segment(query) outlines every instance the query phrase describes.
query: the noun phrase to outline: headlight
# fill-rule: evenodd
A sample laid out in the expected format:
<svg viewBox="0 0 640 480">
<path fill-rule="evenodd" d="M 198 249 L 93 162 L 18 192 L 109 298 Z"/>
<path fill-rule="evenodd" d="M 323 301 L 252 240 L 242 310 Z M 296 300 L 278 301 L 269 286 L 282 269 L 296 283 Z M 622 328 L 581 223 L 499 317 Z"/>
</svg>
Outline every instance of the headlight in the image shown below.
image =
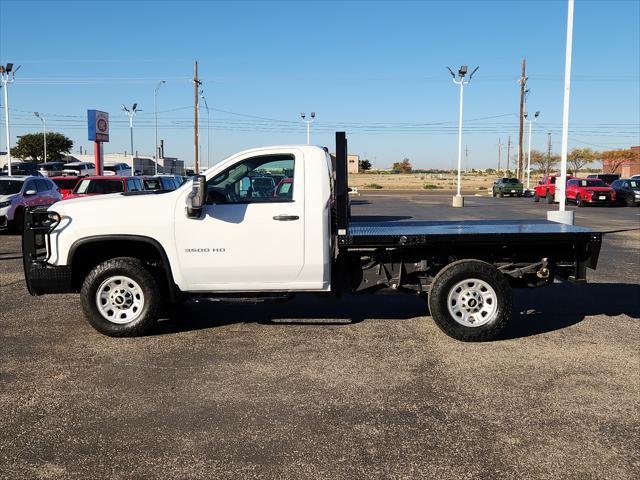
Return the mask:
<svg viewBox="0 0 640 480">
<path fill-rule="evenodd" d="M 4 208 L 10 206 L 12 202 L 10 200 L 8 201 L 0 202 L 0 208 Z"/>
</svg>

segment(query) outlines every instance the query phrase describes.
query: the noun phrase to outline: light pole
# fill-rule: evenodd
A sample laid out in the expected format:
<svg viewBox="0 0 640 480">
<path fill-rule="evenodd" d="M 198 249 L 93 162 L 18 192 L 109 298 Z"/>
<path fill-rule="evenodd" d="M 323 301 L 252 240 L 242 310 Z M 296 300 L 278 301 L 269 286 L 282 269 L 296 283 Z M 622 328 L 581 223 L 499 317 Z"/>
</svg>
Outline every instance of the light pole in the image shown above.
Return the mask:
<svg viewBox="0 0 640 480">
<path fill-rule="evenodd" d="M 560 177 L 556 179 L 555 190 L 555 198 L 559 203 L 559 211 L 547 211 L 547 219 L 561 223 L 570 224 L 574 224 L 574 216 L 573 211 L 566 211 L 566 188 L 567 166 L 568 134 L 570 91 L 573 30 L 574 0 L 568 0 L 567 28 L 566 39 L 565 64 L 564 96 L 563 103 L 563 122 L 562 135 L 561 158 L 561 170 Z"/>
<path fill-rule="evenodd" d="M 155 175 L 158 175 L 159 148 L 158 143 L 158 135 L 157 112 L 157 97 L 158 91 L 162 84 L 166 83 L 166 80 L 161 80 L 157 85 L 154 91 L 154 116 L 155 138 L 155 151 L 154 155 L 155 159 L 155 168 L 154 166 Z M 164 164 L 163 166 L 163 173 L 164 171 Z"/>
<path fill-rule="evenodd" d="M 8 84 L 13 82 L 15 77 L 15 73 L 19 70 L 20 66 L 13 70 L 13 63 L 8 63 L 5 65 L 0 65 L 0 79 L 4 88 L 5 118 L 6 142 L 8 166 L 8 175 L 11 176 L 12 172 L 11 152 L 10 131 L 9 111 L 8 104 Z"/>
<path fill-rule="evenodd" d="M 207 114 L 207 169 L 211 168 L 210 167 L 210 110 L 207 103 L 206 99 L 202 91 L 201 92 L 201 98 L 203 99 L 205 107 Z"/>
<path fill-rule="evenodd" d="M 48 161 L 47 160 L 47 151 L 46 130 L 46 120 L 44 116 L 38 112 L 34 112 L 34 115 L 38 118 L 43 122 L 43 133 L 44 153 L 44 162 Z"/>
<path fill-rule="evenodd" d="M 311 112 L 311 116 L 310 120 L 306 120 L 306 115 L 304 111 L 300 114 L 303 122 L 306 123 L 307 127 L 307 143 L 309 146 L 310 142 L 310 127 L 311 123 L 315 120 L 316 114 L 315 112 Z"/>
<path fill-rule="evenodd" d="M 131 176 L 135 176 L 135 169 L 134 165 L 135 161 L 135 157 L 133 139 L 133 119 L 137 112 L 142 110 L 137 108 L 139 104 L 134 103 L 130 110 L 123 104 L 121 109 L 125 112 L 129 119 L 130 129 L 130 141 L 132 160 L 131 172 Z"/>
<path fill-rule="evenodd" d="M 463 111 L 463 107 L 464 85 L 465 85 L 471 82 L 473 76 L 479 67 L 476 67 L 471 73 L 466 81 L 464 78 L 468 70 L 468 66 L 464 65 L 460 67 L 458 74 L 458 80 L 456 80 L 456 76 L 451 68 L 447 67 L 453 79 L 453 83 L 460 86 L 459 115 L 458 142 L 458 152 L 457 175 L 457 194 L 453 198 L 453 207 L 464 207 L 464 200 L 461 194 L 461 168 L 462 146 L 462 133 Z"/>
<path fill-rule="evenodd" d="M 532 128 L 532 124 L 536 122 L 540 114 L 540 111 L 536 111 L 533 120 L 528 119 L 528 115 L 525 111 L 525 120 L 528 120 L 529 124 L 528 141 L 527 166 L 527 191 L 531 190 L 530 189 L 530 178 L 531 156 L 531 150 Z"/>
</svg>

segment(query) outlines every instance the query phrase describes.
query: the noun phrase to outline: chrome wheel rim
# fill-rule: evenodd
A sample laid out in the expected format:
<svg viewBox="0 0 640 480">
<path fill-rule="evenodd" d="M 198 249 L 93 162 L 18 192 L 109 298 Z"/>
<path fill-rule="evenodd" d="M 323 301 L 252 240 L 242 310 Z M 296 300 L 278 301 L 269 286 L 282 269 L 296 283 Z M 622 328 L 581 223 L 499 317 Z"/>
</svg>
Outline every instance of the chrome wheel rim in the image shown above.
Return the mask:
<svg viewBox="0 0 640 480">
<path fill-rule="evenodd" d="M 140 316 L 144 306 L 144 295 L 142 289 L 138 283 L 129 277 L 123 276 L 112 276 L 103 281 L 97 290 L 95 299 L 97 308 L 103 318 L 112 323 L 119 324 L 126 324 L 131 322 Z"/>
<path fill-rule="evenodd" d="M 449 313 L 456 322 L 467 327 L 478 327 L 486 324 L 492 321 L 498 313 L 498 302 L 495 290 L 486 282 L 480 279 L 470 278 L 462 281 L 453 286 L 448 294 L 447 305 Z"/>
</svg>

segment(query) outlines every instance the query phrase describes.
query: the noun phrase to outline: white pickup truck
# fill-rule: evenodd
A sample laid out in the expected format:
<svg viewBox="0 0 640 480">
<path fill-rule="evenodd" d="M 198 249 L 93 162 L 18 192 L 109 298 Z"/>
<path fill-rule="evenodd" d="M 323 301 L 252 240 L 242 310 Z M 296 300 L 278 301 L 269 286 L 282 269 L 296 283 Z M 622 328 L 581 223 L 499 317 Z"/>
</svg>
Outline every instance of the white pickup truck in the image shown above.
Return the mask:
<svg viewBox="0 0 640 480">
<path fill-rule="evenodd" d="M 62 201 L 48 208 L 26 212 L 23 242 L 25 275 L 30 294 L 80 292 L 82 307 L 89 322 L 102 333 L 114 336 L 140 335 L 151 329 L 166 305 L 190 298 L 251 301 L 286 298 L 300 291 L 330 295 L 387 290 L 421 295 L 428 300 L 431 315 L 444 333 L 464 341 L 480 341 L 496 338 L 511 318 L 511 286 L 534 286 L 551 282 L 557 276 L 580 282 L 586 281 L 586 267 L 596 268 L 602 235 L 584 228 L 543 221 L 511 221 L 349 222 L 345 134 L 337 132 L 335 160 L 323 148 L 314 146 L 276 146 L 245 151 L 230 157 L 174 191 L 122 193 Z"/>
</svg>

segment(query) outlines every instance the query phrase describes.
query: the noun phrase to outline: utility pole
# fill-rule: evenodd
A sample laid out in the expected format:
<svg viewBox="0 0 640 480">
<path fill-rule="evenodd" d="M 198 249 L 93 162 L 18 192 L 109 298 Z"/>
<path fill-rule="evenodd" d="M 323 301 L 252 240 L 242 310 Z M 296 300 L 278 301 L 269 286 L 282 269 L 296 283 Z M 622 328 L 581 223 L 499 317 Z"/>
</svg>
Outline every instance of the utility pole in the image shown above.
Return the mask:
<svg viewBox="0 0 640 480">
<path fill-rule="evenodd" d="M 510 136 L 508 137 L 507 152 L 507 166 L 506 171 L 507 169 L 507 176 L 510 168 L 510 159 L 511 141 Z"/>
<path fill-rule="evenodd" d="M 527 78 L 525 74 L 526 68 L 526 58 L 522 58 L 522 70 L 521 77 L 519 81 L 520 85 L 520 104 L 519 127 L 518 159 L 517 169 L 518 171 L 518 180 L 522 182 L 523 172 L 523 160 L 524 156 L 523 151 L 524 119 L 524 106 L 526 86 Z"/>
<path fill-rule="evenodd" d="M 499 136 L 499 141 L 497 145 L 498 147 L 498 165 L 497 170 L 498 174 L 500 172 L 501 162 L 501 152 L 502 148 L 501 139 Z"/>
<path fill-rule="evenodd" d="M 195 154 L 194 158 L 195 160 L 194 164 L 195 174 L 199 175 L 200 171 L 199 158 L 199 87 L 201 83 L 198 79 L 198 63 L 196 60 L 194 63 L 194 80 L 193 78 L 194 86 L 194 150 Z"/>
<path fill-rule="evenodd" d="M 465 171 L 469 172 L 468 155 L 468 145 L 465 144 Z"/>
<path fill-rule="evenodd" d="M 547 154 L 547 161 L 545 169 L 545 176 L 549 176 L 549 167 L 551 159 L 552 151 L 552 143 L 551 132 L 546 133 L 548 137 Z"/>
</svg>

